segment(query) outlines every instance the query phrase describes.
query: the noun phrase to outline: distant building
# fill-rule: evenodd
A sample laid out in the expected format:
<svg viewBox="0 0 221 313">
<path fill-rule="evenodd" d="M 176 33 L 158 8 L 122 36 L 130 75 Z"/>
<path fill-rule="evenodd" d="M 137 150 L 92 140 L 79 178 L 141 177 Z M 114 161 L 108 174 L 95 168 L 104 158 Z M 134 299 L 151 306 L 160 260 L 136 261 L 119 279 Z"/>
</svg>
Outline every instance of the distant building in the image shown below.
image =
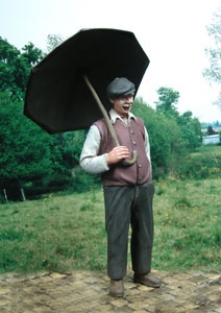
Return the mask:
<svg viewBox="0 0 221 313">
<path fill-rule="evenodd" d="M 203 143 L 204 145 L 211 144 L 219 144 L 220 142 L 220 135 L 218 134 L 214 134 L 216 135 L 212 135 L 204 137 L 203 138 Z"/>
</svg>

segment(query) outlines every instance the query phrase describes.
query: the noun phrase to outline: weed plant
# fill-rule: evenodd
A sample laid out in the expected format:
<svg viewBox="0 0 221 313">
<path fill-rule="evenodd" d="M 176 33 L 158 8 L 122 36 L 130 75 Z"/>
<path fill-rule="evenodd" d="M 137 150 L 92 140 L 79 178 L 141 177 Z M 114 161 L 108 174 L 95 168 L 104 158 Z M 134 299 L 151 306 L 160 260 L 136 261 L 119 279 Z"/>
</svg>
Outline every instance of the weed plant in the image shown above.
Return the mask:
<svg viewBox="0 0 221 313">
<path fill-rule="evenodd" d="M 32 272 L 42 270 L 47 270 L 65 272 L 76 270 L 85 270 L 102 271 L 106 269 L 106 236 L 104 222 L 104 207 L 102 189 L 78 194 L 52 194 L 38 200 L 13 203 L 0 204 L 0 216 L 1 220 L 0 237 L 0 273 L 13 271 Z M 170 178 L 155 183 L 156 190 L 154 201 L 155 233 L 152 268 L 160 270 L 195 270 L 204 269 L 221 271 L 221 214 L 220 205 L 221 181 L 217 178 L 201 180 L 188 180 L 182 181 Z M 128 256 L 128 267 L 132 265 Z"/>
</svg>

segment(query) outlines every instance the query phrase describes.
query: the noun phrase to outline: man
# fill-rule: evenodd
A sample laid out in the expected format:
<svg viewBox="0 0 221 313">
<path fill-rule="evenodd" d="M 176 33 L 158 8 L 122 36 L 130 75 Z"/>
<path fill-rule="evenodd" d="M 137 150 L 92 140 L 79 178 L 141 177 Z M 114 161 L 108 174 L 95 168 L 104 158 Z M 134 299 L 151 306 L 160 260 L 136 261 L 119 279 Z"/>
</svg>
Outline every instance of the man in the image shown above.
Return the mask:
<svg viewBox="0 0 221 313">
<path fill-rule="evenodd" d="M 121 146 L 115 147 L 104 118 L 96 122 L 91 126 L 84 144 L 80 158 L 80 164 L 83 169 L 90 173 L 101 173 L 104 194 L 105 208 L 105 221 L 106 225 L 108 249 L 107 264 L 108 275 L 110 278 L 110 295 L 121 297 L 124 293 L 123 278 L 126 274 L 127 261 L 128 234 L 130 223 L 132 228 L 131 247 L 132 266 L 134 273 L 134 282 L 146 285 L 152 287 L 160 287 L 160 279 L 154 276 L 150 273 L 151 267 L 151 260 L 153 240 L 153 225 L 152 202 L 154 191 L 152 180 L 149 141 L 147 132 L 142 120 L 134 115 L 130 112 L 134 98 L 135 89 L 135 85 L 126 78 L 122 77 L 113 80 L 107 87 L 107 95 L 113 106 L 109 113 L 111 121 L 113 125 Z M 130 158 L 134 150 L 137 150 L 138 157 L 132 165 L 125 165 L 123 161 Z"/>
</svg>

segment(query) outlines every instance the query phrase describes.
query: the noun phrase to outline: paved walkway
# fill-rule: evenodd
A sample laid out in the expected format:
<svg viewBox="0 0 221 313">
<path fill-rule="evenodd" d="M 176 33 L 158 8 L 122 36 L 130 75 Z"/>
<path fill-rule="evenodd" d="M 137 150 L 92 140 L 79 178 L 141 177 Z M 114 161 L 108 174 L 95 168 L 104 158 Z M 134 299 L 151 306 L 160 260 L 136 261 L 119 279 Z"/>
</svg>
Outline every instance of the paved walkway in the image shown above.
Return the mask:
<svg viewBox="0 0 221 313">
<path fill-rule="evenodd" d="M 189 272 L 183 273 L 173 272 L 153 272 L 163 279 L 162 287 L 158 289 L 154 289 L 135 284 L 131 281 L 132 273 L 129 271 L 125 281 L 125 297 L 120 299 L 114 298 L 108 295 L 109 285 L 109 280 L 104 273 L 97 274 L 93 272 L 75 272 L 71 274 L 49 273 L 41 273 L 34 275 L 22 276 L 14 274 L 4 275 L 0 276 L 0 313 L 82 313 L 93 312 L 97 313 L 101 312 L 106 313 L 114 312 L 129 313 L 144 313 L 148 312 L 153 313 L 196 313 L 211 312 L 221 313 L 221 274 L 217 272 Z"/>
</svg>

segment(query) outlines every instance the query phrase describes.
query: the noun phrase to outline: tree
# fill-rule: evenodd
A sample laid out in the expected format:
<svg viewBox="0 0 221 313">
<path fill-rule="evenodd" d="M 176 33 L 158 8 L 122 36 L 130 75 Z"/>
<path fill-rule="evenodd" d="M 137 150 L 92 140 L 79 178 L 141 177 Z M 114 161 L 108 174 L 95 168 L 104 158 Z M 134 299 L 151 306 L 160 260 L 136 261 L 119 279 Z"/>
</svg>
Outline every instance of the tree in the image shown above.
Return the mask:
<svg viewBox="0 0 221 313">
<path fill-rule="evenodd" d="M 0 72 L 1 70 L 0 85 L 1 90 L 0 97 L 0 116 L 1 124 L 0 137 L 1 141 L 0 156 L 0 177 L 1 185 L 4 185 L 6 181 L 8 187 L 12 182 L 17 184 L 30 182 L 32 184 L 38 181 L 42 192 L 44 191 L 43 186 L 48 187 L 57 184 L 56 188 L 61 188 L 72 180 L 73 168 L 78 165 L 78 161 L 80 152 L 79 145 L 83 145 L 84 136 L 78 132 L 61 134 L 50 136 L 46 133 L 30 120 L 23 115 L 23 100 L 27 82 L 32 66 L 35 66 L 45 56 L 43 52 L 31 43 L 29 43 L 23 47 L 21 52 L 5 40 L 0 37 Z M 56 36 L 49 36 L 51 47 L 54 48 L 62 39 Z M 73 145 L 73 138 L 74 136 L 75 145 Z"/>
<path fill-rule="evenodd" d="M 158 89 L 157 92 L 159 96 L 159 100 L 160 101 L 156 102 L 157 108 L 157 112 L 161 114 L 167 115 L 168 114 L 173 115 L 177 115 L 176 113 L 176 109 L 175 105 L 178 101 L 180 96 L 179 92 L 176 91 L 171 88 L 163 87 L 162 87 Z"/>
<path fill-rule="evenodd" d="M 219 133 L 215 131 L 212 126 L 208 126 L 207 130 L 207 134 L 210 135 L 208 136 L 217 134 Z"/>
<path fill-rule="evenodd" d="M 216 84 L 221 84 L 221 9 L 219 9 L 213 14 L 212 23 L 206 27 L 209 35 L 213 38 L 214 46 L 209 48 L 205 50 L 209 58 L 210 63 L 210 67 L 204 70 L 203 74 L 208 80 L 218 83 Z M 221 107 L 221 92 L 220 91 L 217 101 L 215 103 Z"/>
<path fill-rule="evenodd" d="M 177 171 L 178 166 L 182 163 L 181 159 L 185 157 L 185 147 L 184 142 L 182 137 L 182 133 L 175 120 L 171 118 L 168 118 L 162 114 L 159 114 L 150 107 L 145 104 L 141 99 L 136 99 L 133 106 L 133 111 L 135 115 L 140 116 L 143 120 L 149 134 L 151 149 L 151 158 L 154 178 L 158 178 L 160 175 L 169 173 Z"/>
<path fill-rule="evenodd" d="M 50 174 L 51 163 L 50 146 L 50 137 L 37 126 L 23 115 L 23 101 L 28 78 L 30 74 L 31 67 L 41 60 L 44 56 L 40 49 L 35 48 L 32 43 L 27 44 L 22 50 L 22 52 L 0 37 L 0 70 L 1 74 L 0 79 L 0 119 L 1 123 L 0 138 L 1 142 L 0 151 L 0 179 L 1 187 L 6 186 L 11 188 L 13 184 L 17 187 L 23 182 L 29 180 L 34 180 L 45 175 Z"/>
<path fill-rule="evenodd" d="M 25 51 L 22 53 L 22 57 L 23 57 L 27 60 L 29 65 L 34 66 L 43 59 L 45 55 L 41 50 L 37 48 L 30 42 L 22 48 L 22 51 Z"/>
<path fill-rule="evenodd" d="M 74 177 L 74 168 L 79 165 L 79 159 L 81 151 L 85 137 L 85 131 L 77 131 L 63 133 L 52 135 L 51 148 L 52 169 L 55 176 L 60 176 L 66 177 L 70 179 L 72 174 Z"/>
<path fill-rule="evenodd" d="M 170 119 L 174 120 L 181 131 L 181 137 L 186 147 L 187 148 L 192 150 L 196 148 L 201 145 L 202 140 L 201 127 L 200 123 L 198 119 L 192 117 L 192 112 L 188 111 L 180 115 L 175 105 L 178 102 L 180 94 L 176 91 L 171 88 L 162 87 L 158 89 L 159 99 L 157 105 L 156 112 Z"/>
<path fill-rule="evenodd" d="M 1 126 L 0 135 L 0 176 L 1 188 L 9 187 L 13 181 L 13 185 L 21 186 L 23 182 L 32 181 L 47 176 L 52 172 L 51 167 L 51 160 L 50 147 L 51 137 L 31 121 L 23 115 L 23 102 L 13 102 L 7 93 L 2 93 L 1 91 L 0 96 L 1 107 L 0 105 L 0 122 Z"/>
<path fill-rule="evenodd" d="M 11 95 L 15 97 L 20 98 L 25 88 L 24 77 L 26 74 L 26 68 L 24 63 L 21 59 L 19 50 L 14 47 L 0 37 L 0 69 L 1 75 L 0 84 L 0 88 L 1 92 L 6 91 Z M 20 74 L 23 73 L 23 75 Z"/>
<path fill-rule="evenodd" d="M 60 35 L 55 35 L 49 34 L 47 38 L 47 51 L 50 52 L 56 48 L 58 46 L 64 41 L 63 37 L 59 36 Z"/>
<path fill-rule="evenodd" d="M 177 123 L 179 127 L 180 127 L 182 132 L 182 136 L 186 144 L 186 146 L 189 150 L 193 150 L 201 145 L 202 141 L 202 136 L 201 125 L 198 119 L 193 117 L 191 111 L 187 111 L 177 117 Z"/>
<path fill-rule="evenodd" d="M 0 80 L 0 88 L 1 92 L 7 92 L 12 99 L 21 100 L 24 98 L 24 94 L 26 87 L 31 68 L 35 64 L 41 60 L 44 56 L 40 49 L 35 48 L 33 44 L 30 43 L 23 48 L 24 53 L 22 53 L 16 48 L 5 40 L 0 37 L 0 71 L 1 75 Z"/>
</svg>

